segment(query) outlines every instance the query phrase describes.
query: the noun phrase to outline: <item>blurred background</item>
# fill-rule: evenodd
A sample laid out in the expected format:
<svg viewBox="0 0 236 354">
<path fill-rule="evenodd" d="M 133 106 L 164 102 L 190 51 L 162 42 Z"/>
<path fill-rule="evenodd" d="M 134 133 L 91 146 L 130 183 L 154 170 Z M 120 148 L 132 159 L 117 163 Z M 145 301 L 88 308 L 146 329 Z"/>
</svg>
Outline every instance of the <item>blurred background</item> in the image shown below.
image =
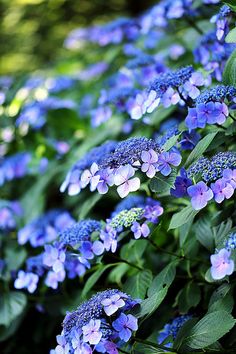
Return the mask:
<svg viewBox="0 0 236 354">
<path fill-rule="evenodd" d="M 119 16 L 133 16 L 139 14 L 158 1 L 152 0 L 139 1 L 135 0 L 40 0 L 0 0 L 0 11 L 1 15 L 0 28 L 1 38 L 0 55 L 1 59 L 0 74 L 14 74 L 31 72 L 39 68 L 43 69 L 58 61 L 62 60 L 67 55 L 71 55 L 63 47 L 64 39 L 71 30 L 77 27 L 84 27 L 96 23 L 103 23 Z"/>
</svg>

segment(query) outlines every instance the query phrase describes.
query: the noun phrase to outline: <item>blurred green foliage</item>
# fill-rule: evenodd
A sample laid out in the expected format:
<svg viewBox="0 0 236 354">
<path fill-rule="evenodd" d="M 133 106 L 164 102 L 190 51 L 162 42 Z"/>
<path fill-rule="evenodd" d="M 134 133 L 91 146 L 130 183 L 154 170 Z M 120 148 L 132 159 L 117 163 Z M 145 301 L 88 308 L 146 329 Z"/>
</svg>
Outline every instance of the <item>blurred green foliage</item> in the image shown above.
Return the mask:
<svg viewBox="0 0 236 354">
<path fill-rule="evenodd" d="M 33 0 L 0 0 L 0 11 L 2 19 L 0 23 L 1 42 L 0 51 L 1 61 L 0 70 L 0 74 L 11 74 L 34 71 L 39 68 L 43 68 L 58 60 L 66 55 L 63 42 L 68 33 L 74 28 L 87 26 L 96 23 L 101 23 L 112 19 L 118 16 L 131 16 L 141 12 L 156 2 L 152 0 L 148 0 L 144 2 L 133 0 L 111 0 L 107 1 L 103 0 Z"/>
</svg>

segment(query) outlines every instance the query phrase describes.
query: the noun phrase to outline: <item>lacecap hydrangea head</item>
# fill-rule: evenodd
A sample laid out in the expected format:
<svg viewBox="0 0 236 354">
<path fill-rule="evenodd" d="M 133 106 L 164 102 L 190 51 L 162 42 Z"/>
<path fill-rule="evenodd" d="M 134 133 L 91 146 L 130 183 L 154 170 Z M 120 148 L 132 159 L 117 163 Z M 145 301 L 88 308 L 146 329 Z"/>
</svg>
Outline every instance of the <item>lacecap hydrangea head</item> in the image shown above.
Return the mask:
<svg viewBox="0 0 236 354">
<path fill-rule="evenodd" d="M 138 329 L 137 319 L 133 315 L 129 313 L 135 305 L 139 303 L 139 300 L 134 300 L 128 295 L 116 289 L 111 289 L 95 294 L 92 298 L 80 305 L 77 310 L 67 314 L 63 322 L 63 330 L 60 336 L 57 337 L 58 345 L 54 351 L 51 351 L 51 354 L 65 351 L 72 352 L 91 353 L 94 351 L 104 353 L 114 353 L 118 354 L 118 348 L 122 347 L 131 337 L 133 332 Z"/>
</svg>

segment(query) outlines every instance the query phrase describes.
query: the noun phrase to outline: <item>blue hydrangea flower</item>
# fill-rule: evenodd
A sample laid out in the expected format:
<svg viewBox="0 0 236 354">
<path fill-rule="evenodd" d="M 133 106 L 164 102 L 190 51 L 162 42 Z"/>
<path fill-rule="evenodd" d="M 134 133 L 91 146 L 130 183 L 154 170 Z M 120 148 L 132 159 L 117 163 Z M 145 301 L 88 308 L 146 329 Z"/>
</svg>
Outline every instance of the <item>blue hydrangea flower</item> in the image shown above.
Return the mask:
<svg viewBox="0 0 236 354">
<path fill-rule="evenodd" d="M 184 324 L 186 322 L 192 318 L 192 316 L 190 315 L 183 315 L 176 318 L 170 323 L 166 324 L 163 329 L 159 332 L 159 335 L 157 339 L 158 343 L 161 344 L 169 337 L 171 337 L 173 341 L 174 340 L 175 340 L 177 336 L 179 331 Z M 169 348 L 170 348 L 173 346 L 172 342 L 168 342 L 170 343 L 165 343 L 165 346 Z"/>
<path fill-rule="evenodd" d="M 5 182 L 24 177 L 28 172 L 29 170 L 29 164 L 31 160 L 31 154 L 26 152 L 21 152 L 14 155 L 7 157 L 4 158 L 0 163 L 0 186 L 2 186 Z"/>
<path fill-rule="evenodd" d="M 195 185 L 190 186 L 187 188 L 187 192 L 188 194 L 191 198 L 192 207 L 196 210 L 199 210 L 203 208 L 207 205 L 207 202 L 213 198 L 213 192 L 202 180 Z"/>
<path fill-rule="evenodd" d="M 226 240 L 225 244 L 225 248 L 228 250 L 235 250 L 236 248 L 236 233 L 231 233 L 227 240 Z"/>
<path fill-rule="evenodd" d="M 180 176 L 177 176 L 175 181 L 174 188 L 171 188 L 170 191 L 171 195 L 177 197 L 175 198 L 179 198 L 184 197 L 188 195 L 187 190 L 187 188 L 191 186 L 192 185 L 192 181 L 187 176 L 187 172 L 182 168 L 180 171 Z"/>
<path fill-rule="evenodd" d="M 30 272 L 28 273 L 21 270 L 18 272 L 18 276 L 16 279 L 14 283 L 14 287 L 17 289 L 23 289 L 25 288 L 31 293 L 35 292 L 36 288 L 37 290 L 37 285 L 39 278 L 39 276 L 35 274 Z"/>
<path fill-rule="evenodd" d="M 68 212 L 54 209 L 48 212 L 38 218 L 35 219 L 18 231 L 18 242 L 21 246 L 27 242 L 30 242 L 31 246 L 34 247 L 42 246 L 47 243 L 49 243 L 55 240 L 59 232 L 71 225 L 75 223 L 75 221 Z"/>
<path fill-rule="evenodd" d="M 16 228 L 17 222 L 17 218 L 18 218 L 23 215 L 23 211 L 19 202 L 15 201 L 2 201 L 0 205 L 0 230 L 7 231 L 13 230 Z"/>
<path fill-rule="evenodd" d="M 129 315 L 128 313 L 139 301 L 134 300 L 128 295 L 116 289 L 111 289 L 95 294 L 92 298 L 80 305 L 77 310 L 67 314 L 63 322 L 63 330 L 60 336 L 57 337 L 58 345 L 55 352 L 73 352 L 75 351 L 83 353 L 91 353 L 95 351 L 103 353 L 118 353 L 118 349 L 123 346 L 124 343 L 130 339 L 132 332 L 138 330 L 137 319 L 133 316 Z M 116 322 L 117 318 L 120 320 Z"/>
<path fill-rule="evenodd" d="M 234 194 L 234 189 L 230 183 L 227 183 L 225 179 L 223 178 L 219 179 L 216 182 L 211 184 L 211 189 L 213 192 L 215 201 L 218 203 L 221 203 L 225 198 L 228 199 Z"/>
<path fill-rule="evenodd" d="M 120 315 L 112 324 L 113 327 L 119 334 L 120 339 L 126 342 L 128 342 L 131 337 L 132 333 L 132 331 L 136 331 L 138 328 L 137 318 L 130 314 L 128 315 L 123 314 L 125 313 L 121 313 Z"/>
<path fill-rule="evenodd" d="M 230 275 L 233 273 L 234 269 L 234 262 L 231 258 L 230 260 L 231 251 L 224 248 L 217 253 L 218 254 L 211 255 L 210 260 L 211 258 L 211 274 L 213 279 L 218 280 L 223 279 L 226 275 Z"/>
</svg>

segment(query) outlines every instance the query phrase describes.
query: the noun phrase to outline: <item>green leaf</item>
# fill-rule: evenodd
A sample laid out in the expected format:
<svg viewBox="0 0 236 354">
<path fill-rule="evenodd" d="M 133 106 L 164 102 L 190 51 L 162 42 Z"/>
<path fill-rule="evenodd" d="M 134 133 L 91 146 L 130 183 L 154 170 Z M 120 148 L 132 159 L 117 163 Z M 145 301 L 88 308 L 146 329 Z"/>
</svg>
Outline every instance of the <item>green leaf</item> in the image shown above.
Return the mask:
<svg viewBox="0 0 236 354">
<path fill-rule="evenodd" d="M 164 299 L 167 294 L 168 289 L 167 285 L 166 287 L 162 289 L 150 297 L 149 297 L 143 301 L 138 309 L 135 313 L 135 316 L 139 318 L 144 316 L 148 317 L 157 309 Z"/>
<path fill-rule="evenodd" d="M 116 263 L 112 264 L 109 264 L 105 266 L 103 265 L 102 265 L 89 277 L 84 286 L 81 296 L 83 298 L 85 298 L 88 293 L 92 288 L 94 285 L 102 275 L 107 269 L 116 265 L 118 264 Z"/>
<path fill-rule="evenodd" d="M 200 218 L 195 224 L 194 227 L 196 237 L 199 242 L 206 248 L 210 251 L 213 251 L 214 247 L 214 236 L 211 227 L 211 222 L 208 216 Z"/>
<path fill-rule="evenodd" d="M 133 347 L 134 351 L 135 354 L 152 354 L 167 353 L 165 354 L 172 353 L 159 348 L 157 348 L 154 346 L 136 342 Z"/>
<path fill-rule="evenodd" d="M 232 312 L 233 306 L 234 306 L 234 302 L 231 291 L 231 286 L 228 284 L 222 284 L 219 288 L 215 290 L 210 299 L 208 309 L 208 313 L 220 310 L 223 310 L 229 313 Z"/>
<path fill-rule="evenodd" d="M 229 58 L 226 64 L 223 74 L 223 82 L 225 85 L 229 85 L 236 86 L 236 50 L 234 50 L 234 51 Z"/>
<path fill-rule="evenodd" d="M 173 170 L 169 176 L 167 177 L 160 174 L 158 174 L 153 178 L 151 179 L 150 183 L 150 187 L 151 191 L 155 193 L 159 193 L 163 194 L 164 193 L 170 193 L 170 189 L 174 186 L 174 184 L 176 177 L 176 171 Z"/>
<path fill-rule="evenodd" d="M 222 337 L 232 329 L 236 322 L 234 318 L 229 314 L 225 311 L 215 311 L 205 316 L 194 326 L 190 332 L 189 336 L 186 337 L 185 342 L 187 345 L 193 349 L 198 349 L 205 348 L 216 342 L 216 341 Z"/>
<path fill-rule="evenodd" d="M 182 350 L 182 344 L 184 340 L 189 334 L 193 327 L 197 322 L 197 318 L 192 318 L 188 320 L 187 320 L 179 330 L 176 338 L 174 342 L 173 347 L 177 349 L 177 351 L 180 347 Z"/>
<path fill-rule="evenodd" d="M 177 301 L 180 313 L 187 313 L 192 307 L 196 307 L 200 301 L 201 297 L 201 294 L 199 286 L 196 283 L 190 282 L 181 290 L 180 291 L 177 296 Z"/>
<path fill-rule="evenodd" d="M 175 145 L 179 138 L 181 134 L 181 133 L 178 134 L 173 136 L 166 141 L 166 143 L 161 147 L 165 150 L 163 151 L 168 151 Z"/>
<path fill-rule="evenodd" d="M 135 314 L 138 318 L 145 316 L 149 317 L 159 306 L 162 302 L 167 294 L 169 288 L 173 281 L 175 277 L 176 271 L 176 266 L 180 260 L 175 260 L 166 266 L 154 279 L 148 291 L 148 298 L 143 301 L 138 309 Z"/>
<path fill-rule="evenodd" d="M 236 9 L 235 0 L 228 0 L 223 2 L 228 5 L 232 10 L 236 12 Z"/>
<path fill-rule="evenodd" d="M 194 162 L 201 157 L 203 153 L 207 150 L 208 147 L 211 143 L 217 134 L 219 132 L 215 131 L 206 135 L 203 139 L 201 139 L 192 151 L 188 157 L 186 163 L 185 162 L 185 167 L 188 167 Z"/>
<path fill-rule="evenodd" d="M 193 209 L 191 205 L 189 205 L 181 210 L 180 212 L 174 214 L 171 219 L 169 227 L 169 230 L 177 228 L 187 223 L 188 223 L 191 219 L 192 221 L 199 211 Z"/>
<path fill-rule="evenodd" d="M 101 199 L 102 195 L 98 193 L 95 193 L 90 197 L 85 200 L 81 206 L 79 210 L 79 219 L 81 220 L 85 218 L 86 218 L 87 215 L 100 199 Z"/>
<path fill-rule="evenodd" d="M 152 274 L 150 270 L 142 270 L 144 271 L 139 271 L 139 273 L 138 274 L 127 279 L 126 283 L 124 284 L 124 288 L 123 290 L 134 298 L 139 298 L 144 299 L 148 288 L 150 286 L 152 279 Z"/>
<path fill-rule="evenodd" d="M 22 313 L 26 306 L 27 300 L 25 293 L 13 291 L 15 292 L 5 293 L 0 296 L 0 325 L 8 326 Z"/>
<path fill-rule="evenodd" d="M 225 42 L 230 43 L 236 43 L 236 28 L 235 28 L 231 30 L 227 35 L 225 39 Z"/>
<path fill-rule="evenodd" d="M 179 262 L 178 258 L 177 260 L 174 261 L 170 263 L 154 278 L 152 283 L 149 289 L 148 290 L 148 296 L 150 297 L 152 296 L 159 291 L 166 287 L 169 287 L 172 283 L 175 277 L 176 273 L 176 267 Z"/>
<path fill-rule="evenodd" d="M 16 245 L 11 243 L 9 243 L 8 246 L 5 251 L 5 258 L 7 266 L 7 268 L 9 272 L 11 271 L 18 270 L 25 260 L 27 256 L 27 253 L 25 249 L 21 246 Z"/>
<path fill-rule="evenodd" d="M 219 225 L 215 227 L 213 227 L 213 233 L 215 241 L 216 248 L 218 248 L 220 246 L 222 246 L 226 237 L 230 233 L 232 226 L 232 220 L 230 219 L 226 219 L 228 220 L 224 221 Z"/>
</svg>

